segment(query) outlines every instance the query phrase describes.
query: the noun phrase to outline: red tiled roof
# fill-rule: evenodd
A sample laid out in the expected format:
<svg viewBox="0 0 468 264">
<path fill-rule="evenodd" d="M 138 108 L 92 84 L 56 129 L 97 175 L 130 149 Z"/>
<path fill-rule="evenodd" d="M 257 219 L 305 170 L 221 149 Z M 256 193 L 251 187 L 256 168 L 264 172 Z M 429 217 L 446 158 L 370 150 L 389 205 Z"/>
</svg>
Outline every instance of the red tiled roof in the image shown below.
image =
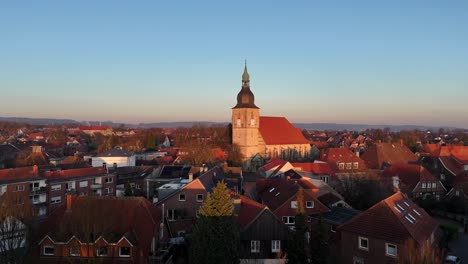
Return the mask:
<svg viewBox="0 0 468 264">
<path fill-rule="evenodd" d="M 117 197 L 76 196 L 72 197 L 71 210 L 66 210 L 66 203 L 57 209 L 57 213 L 53 213 L 44 224 L 47 233 L 55 242 L 67 242 L 73 235 L 83 242 L 89 239 L 89 230 L 92 230 L 96 239 L 100 236 L 104 236 L 108 242 L 115 242 L 124 236 L 133 239 L 140 248 L 143 254 L 147 256 L 149 252 L 152 238 L 161 221 L 161 217 L 160 212 L 153 207 L 149 201 L 142 197 Z M 92 225 L 92 227 L 83 228 L 82 225 Z"/>
<path fill-rule="evenodd" d="M 39 173 L 36 165 L 36 169 L 35 170 L 33 165 L 32 167 L 22 167 L 18 168 L 2 169 L 0 171 L 0 182 L 6 182 L 10 181 L 14 182 L 16 181 L 27 180 L 37 178 L 39 178 Z"/>
<path fill-rule="evenodd" d="M 243 229 L 247 227 L 266 207 L 266 206 L 256 202 L 246 197 L 241 195 L 240 197 L 241 201 L 240 209 L 237 216 L 237 221 L 241 227 Z"/>
<path fill-rule="evenodd" d="M 259 131 L 266 145 L 294 144 L 309 144 L 310 142 L 305 138 L 300 130 L 296 128 L 284 117 L 267 117 L 261 116 L 259 124 Z"/>
<path fill-rule="evenodd" d="M 443 146 L 441 147 L 439 155 L 440 157 L 445 156 L 452 156 L 461 161 L 464 163 L 468 163 L 468 146 L 453 145 L 449 145 L 447 146 Z"/>
<path fill-rule="evenodd" d="M 376 204 L 347 223 L 339 227 L 342 231 L 346 231 L 360 235 L 372 237 L 384 240 L 390 242 L 397 242 L 402 243 L 408 238 L 412 238 L 420 244 L 427 240 L 435 229 L 438 227 L 438 223 L 433 219 L 421 208 L 415 204 L 403 194 L 399 192 Z"/>
<path fill-rule="evenodd" d="M 258 169 L 260 169 L 264 171 L 268 171 L 278 166 L 284 166 L 287 162 L 281 159 L 275 158 L 271 158 L 273 159 L 270 159 L 268 163 L 267 163 L 263 166 Z"/>
<path fill-rule="evenodd" d="M 291 163 L 295 168 L 299 168 L 303 171 L 310 172 L 317 175 L 330 175 L 334 174 L 333 170 L 331 168 L 328 163 L 316 163 L 308 162 L 305 162 L 301 163 Z"/>
<path fill-rule="evenodd" d="M 400 181 L 405 185 L 412 190 L 416 186 L 418 182 L 422 181 L 427 182 L 433 182 L 439 180 L 422 166 L 418 165 L 410 164 L 398 163 L 389 167 L 382 172 L 382 177 L 387 178 L 392 177 L 398 175 Z"/>
<path fill-rule="evenodd" d="M 261 179 L 257 182 L 256 186 L 258 194 L 262 201 L 267 204 L 270 209 L 274 211 L 286 201 L 297 194 L 299 188 L 310 191 L 315 198 L 316 193 L 311 190 L 318 190 L 318 188 L 305 178 L 302 178 L 298 180 L 278 179 Z"/>
<path fill-rule="evenodd" d="M 439 157 L 441 148 L 441 145 L 437 144 L 425 144 L 423 147 L 422 154 L 426 155 L 424 156 L 435 157 Z"/>
<path fill-rule="evenodd" d="M 447 170 L 451 172 L 456 176 L 463 172 L 463 164 L 451 156 L 440 156 L 439 159 L 441 163 Z"/>
<path fill-rule="evenodd" d="M 94 176 L 107 174 L 107 170 L 105 168 L 101 167 L 92 167 L 90 168 L 81 168 L 65 170 L 44 172 L 43 175 L 46 178 L 50 180 L 60 179 L 64 179 L 78 177 Z"/>
<path fill-rule="evenodd" d="M 366 163 L 369 168 L 374 169 L 381 169 L 384 164 L 408 163 L 417 161 L 416 155 L 409 149 L 405 145 L 397 143 L 377 143 L 370 147 L 361 157 Z"/>
</svg>

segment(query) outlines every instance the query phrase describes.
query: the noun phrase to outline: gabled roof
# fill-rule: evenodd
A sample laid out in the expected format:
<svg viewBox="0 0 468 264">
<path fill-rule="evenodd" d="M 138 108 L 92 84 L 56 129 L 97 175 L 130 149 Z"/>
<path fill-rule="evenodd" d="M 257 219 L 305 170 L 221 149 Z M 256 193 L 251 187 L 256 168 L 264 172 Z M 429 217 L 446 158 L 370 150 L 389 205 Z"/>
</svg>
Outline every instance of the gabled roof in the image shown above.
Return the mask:
<svg viewBox="0 0 468 264">
<path fill-rule="evenodd" d="M 291 163 L 293 167 L 300 169 L 300 170 L 310 172 L 316 175 L 330 175 L 334 174 L 333 170 L 331 168 L 328 163 L 320 163 L 308 162 L 304 162 L 300 163 L 299 162 L 295 163 Z"/>
<path fill-rule="evenodd" d="M 266 145 L 296 144 L 309 144 L 310 142 L 303 135 L 300 129 L 296 128 L 284 117 L 270 117 L 260 116 L 259 131 Z"/>
<path fill-rule="evenodd" d="M 465 164 L 468 164 L 468 146 L 452 145 L 446 145 L 448 146 L 443 146 L 441 147 L 439 157 L 445 156 L 452 156 L 458 160 Z"/>
<path fill-rule="evenodd" d="M 125 151 L 125 150 L 115 147 L 117 148 L 111 148 L 113 149 L 101 153 L 95 156 L 98 157 L 129 157 L 133 155 L 133 153 Z"/>
<path fill-rule="evenodd" d="M 438 223 L 433 219 L 421 208 L 415 204 L 402 193 L 398 192 L 376 204 L 344 225 L 340 226 L 340 230 L 357 234 L 363 236 L 377 238 L 389 242 L 397 242 L 401 243 L 410 238 L 414 239 L 417 243 L 421 244 L 429 238 L 434 230 L 438 228 Z"/>
<path fill-rule="evenodd" d="M 13 145 L 8 143 L 9 144 L 1 144 L 0 147 L 0 159 L 5 156 L 12 154 L 18 154 L 21 150 L 17 148 L 17 147 Z"/>
<path fill-rule="evenodd" d="M 0 183 L 20 182 L 22 181 L 37 180 L 41 179 L 39 175 L 39 172 L 37 166 L 32 166 L 30 167 L 22 167 L 18 168 L 2 169 L 0 171 Z"/>
<path fill-rule="evenodd" d="M 403 144 L 395 143 L 376 143 L 367 150 L 361 157 L 366 163 L 369 168 L 374 169 L 381 169 L 384 165 L 388 164 L 389 165 L 399 163 L 407 163 L 416 162 L 417 158 L 415 154 Z"/>
<path fill-rule="evenodd" d="M 397 163 L 385 169 L 382 174 L 382 177 L 386 178 L 390 178 L 394 176 L 398 176 L 400 181 L 405 185 L 411 190 L 413 190 L 419 182 L 434 182 L 439 180 L 422 166 L 418 165 L 412 164 Z"/>
<path fill-rule="evenodd" d="M 46 179 L 50 180 L 71 179 L 69 178 L 83 177 L 96 176 L 105 175 L 107 174 L 107 170 L 105 168 L 101 167 L 92 167 L 88 168 L 81 168 L 65 170 L 53 171 L 43 172 L 43 174 L 42 174 Z"/>
<path fill-rule="evenodd" d="M 267 207 L 266 206 L 256 202 L 246 197 L 241 195 L 240 198 L 241 202 L 240 209 L 237 215 L 237 221 L 241 228 L 242 229 L 244 229 L 248 227 L 258 216 L 263 210 L 267 209 Z"/>
<path fill-rule="evenodd" d="M 294 196 L 298 193 L 299 189 L 303 189 L 312 196 L 316 198 L 318 190 L 318 188 L 314 185 L 306 178 L 302 178 L 298 180 L 278 179 L 261 179 L 257 182 L 256 186 L 258 194 L 262 201 L 273 211 L 277 209 L 289 199 Z"/>
<path fill-rule="evenodd" d="M 54 242 L 66 242 L 74 237 L 81 242 L 93 241 L 103 238 L 110 243 L 116 243 L 125 239 L 135 246 L 140 246 L 142 251 L 146 254 L 148 254 L 153 236 L 161 221 L 161 216 L 158 210 L 153 207 L 149 201 L 142 197 L 114 197 L 82 196 L 73 196 L 71 200 L 71 207 L 67 208 L 66 203 L 62 204 L 59 208 L 54 211 L 42 226 L 44 234 L 42 237 L 49 236 Z M 89 232 L 93 232 L 94 238 L 89 238 Z"/>
<path fill-rule="evenodd" d="M 455 176 L 459 175 L 459 174 L 463 173 L 464 169 L 464 167 L 462 163 L 453 157 L 451 156 L 440 156 L 439 159 L 443 167 L 444 167 Z"/>
</svg>

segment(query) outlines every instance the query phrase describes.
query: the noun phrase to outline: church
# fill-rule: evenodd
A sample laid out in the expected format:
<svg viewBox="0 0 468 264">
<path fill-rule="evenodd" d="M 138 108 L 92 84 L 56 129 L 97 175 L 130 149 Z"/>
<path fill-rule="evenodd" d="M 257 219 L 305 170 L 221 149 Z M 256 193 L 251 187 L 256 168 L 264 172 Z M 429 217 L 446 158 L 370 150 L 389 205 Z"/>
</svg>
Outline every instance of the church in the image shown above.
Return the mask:
<svg viewBox="0 0 468 264">
<path fill-rule="evenodd" d="M 309 157 L 311 148 L 310 142 L 304 137 L 300 128 L 296 128 L 284 117 L 276 117 L 260 116 L 260 108 L 255 105 L 254 99 L 254 95 L 250 89 L 250 78 L 247 69 L 247 64 L 244 69 L 242 77 L 242 87 L 237 96 L 237 103 L 232 109 L 232 142 L 239 146 L 244 159 L 247 160 L 259 154 L 263 159 L 278 158 L 290 161 L 299 160 L 303 160 Z"/>
</svg>

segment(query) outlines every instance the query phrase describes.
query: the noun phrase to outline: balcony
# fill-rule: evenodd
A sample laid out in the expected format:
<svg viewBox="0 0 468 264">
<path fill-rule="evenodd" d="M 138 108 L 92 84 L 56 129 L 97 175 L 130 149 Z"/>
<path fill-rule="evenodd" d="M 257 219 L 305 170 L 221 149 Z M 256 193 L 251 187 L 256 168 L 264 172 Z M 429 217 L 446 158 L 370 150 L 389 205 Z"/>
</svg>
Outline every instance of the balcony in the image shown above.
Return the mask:
<svg viewBox="0 0 468 264">
<path fill-rule="evenodd" d="M 67 195 L 68 194 L 74 193 L 77 191 L 73 188 L 69 188 L 67 189 L 66 190 Z"/>
<path fill-rule="evenodd" d="M 43 186 L 41 187 L 35 187 L 31 189 L 30 193 L 31 195 L 35 195 L 39 194 L 46 193 L 47 189 L 47 187 Z"/>
<path fill-rule="evenodd" d="M 101 189 L 102 188 L 102 184 L 91 184 L 91 189 Z"/>
</svg>

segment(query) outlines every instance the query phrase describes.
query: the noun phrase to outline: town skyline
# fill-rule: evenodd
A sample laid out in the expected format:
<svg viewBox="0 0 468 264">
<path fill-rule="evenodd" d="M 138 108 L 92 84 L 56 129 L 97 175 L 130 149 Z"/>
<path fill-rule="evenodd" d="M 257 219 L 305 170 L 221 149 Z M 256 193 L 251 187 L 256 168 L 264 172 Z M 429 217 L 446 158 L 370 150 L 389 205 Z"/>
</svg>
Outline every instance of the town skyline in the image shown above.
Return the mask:
<svg viewBox="0 0 468 264">
<path fill-rule="evenodd" d="M 466 10 L 468 5 L 462 2 L 447 4 L 434 2 L 392 3 L 375 3 L 364 1 L 352 5 L 317 2 L 311 3 L 302 2 L 293 6 L 286 3 L 251 3 L 247 2 L 225 3 L 203 2 L 192 4 L 143 2 L 138 5 L 110 2 L 90 3 L 31 3 L 26 7 L 17 3 L 5 4 L 0 16 L 4 41 L 0 45 L 0 85 L 3 89 L 0 111 L 4 117 L 65 118 L 79 121 L 108 120 L 118 123 L 142 123 L 180 121 L 203 121 L 228 122 L 236 95 L 241 87 L 241 76 L 245 58 L 251 77 L 251 88 L 263 116 L 286 116 L 292 123 L 324 123 L 446 126 L 468 128 L 468 122 L 463 114 L 467 112 L 468 85 L 468 39 Z"/>
</svg>

